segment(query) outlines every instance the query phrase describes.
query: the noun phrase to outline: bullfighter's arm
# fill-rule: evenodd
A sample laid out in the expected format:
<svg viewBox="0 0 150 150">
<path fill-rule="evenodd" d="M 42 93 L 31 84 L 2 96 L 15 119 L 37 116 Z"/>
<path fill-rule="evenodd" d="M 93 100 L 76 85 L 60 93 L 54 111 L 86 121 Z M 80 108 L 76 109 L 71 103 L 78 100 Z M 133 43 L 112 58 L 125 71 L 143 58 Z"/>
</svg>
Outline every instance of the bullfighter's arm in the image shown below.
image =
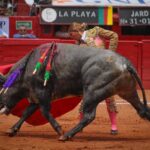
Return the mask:
<svg viewBox="0 0 150 150">
<path fill-rule="evenodd" d="M 100 27 L 95 27 L 98 28 L 99 32 L 98 31 L 99 36 L 105 39 L 109 39 L 110 41 L 109 45 L 109 49 L 116 51 L 118 44 L 118 34 L 112 31 L 104 29 Z"/>
</svg>

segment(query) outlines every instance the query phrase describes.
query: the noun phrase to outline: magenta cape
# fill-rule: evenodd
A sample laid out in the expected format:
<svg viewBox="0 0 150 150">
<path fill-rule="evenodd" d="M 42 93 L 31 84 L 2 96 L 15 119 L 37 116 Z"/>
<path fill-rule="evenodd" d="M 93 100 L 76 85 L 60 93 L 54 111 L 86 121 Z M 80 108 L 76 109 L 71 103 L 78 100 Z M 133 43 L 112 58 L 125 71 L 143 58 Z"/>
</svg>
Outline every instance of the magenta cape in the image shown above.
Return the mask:
<svg viewBox="0 0 150 150">
<path fill-rule="evenodd" d="M 55 118 L 60 116 L 70 111 L 76 107 L 81 100 L 81 97 L 73 96 L 69 96 L 71 97 L 67 97 L 59 99 L 56 100 L 51 103 L 51 108 L 50 112 L 53 116 Z M 32 125 L 38 126 L 36 125 L 42 125 L 48 122 L 43 116 L 40 111 L 39 108 L 30 118 L 26 120 L 26 122 Z M 25 98 L 21 100 L 15 107 L 11 112 L 11 114 L 15 115 L 19 117 L 21 117 L 23 112 L 25 109 L 29 104 L 28 100 Z M 9 64 L 11 65 L 0 66 L 0 72 L 4 74 L 5 74 L 9 71 L 13 64 Z"/>
</svg>

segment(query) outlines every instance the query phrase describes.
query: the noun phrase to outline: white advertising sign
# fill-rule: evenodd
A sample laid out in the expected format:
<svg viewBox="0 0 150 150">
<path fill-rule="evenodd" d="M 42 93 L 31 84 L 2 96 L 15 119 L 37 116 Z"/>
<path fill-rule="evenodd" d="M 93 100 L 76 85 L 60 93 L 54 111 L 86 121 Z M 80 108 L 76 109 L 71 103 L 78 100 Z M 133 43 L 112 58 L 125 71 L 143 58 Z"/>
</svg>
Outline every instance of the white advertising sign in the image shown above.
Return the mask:
<svg viewBox="0 0 150 150">
<path fill-rule="evenodd" d="M 9 36 L 9 17 L 6 17 L 0 16 L 0 28 L 8 34 L 8 38 Z"/>
</svg>

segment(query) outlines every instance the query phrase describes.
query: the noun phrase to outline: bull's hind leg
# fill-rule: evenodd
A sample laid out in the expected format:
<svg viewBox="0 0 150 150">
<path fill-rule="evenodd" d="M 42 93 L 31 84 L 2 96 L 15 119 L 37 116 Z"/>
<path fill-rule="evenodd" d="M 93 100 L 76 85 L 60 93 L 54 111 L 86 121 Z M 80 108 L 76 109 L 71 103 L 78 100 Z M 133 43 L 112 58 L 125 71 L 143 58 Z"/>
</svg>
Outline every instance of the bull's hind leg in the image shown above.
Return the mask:
<svg viewBox="0 0 150 150">
<path fill-rule="evenodd" d="M 145 118 L 149 120 L 150 120 L 150 110 L 141 102 L 137 92 L 136 89 L 132 89 L 134 90 L 127 92 L 127 91 L 124 93 L 118 95 L 127 101 L 135 108 L 137 112 L 140 116 L 140 117 Z"/>
<path fill-rule="evenodd" d="M 96 107 L 98 103 L 99 102 L 94 101 L 96 102 L 94 102 L 92 97 L 90 95 L 84 98 L 85 103 L 84 101 L 83 105 L 83 117 L 82 119 L 73 129 L 66 133 L 58 139 L 61 141 L 64 141 L 69 139 L 73 137 L 76 133 L 80 132 L 83 128 L 89 124 L 95 119 L 96 111 Z M 93 104 L 92 102 L 93 100 Z"/>
<path fill-rule="evenodd" d="M 113 95 L 112 85 L 110 84 L 109 84 L 104 87 L 99 88 L 95 87 L 94 88 L 94 89 L 90 87 L 91 88 L 88 88 L 92 90 L 86 90 L 86 92 L 84 92 L 83 103 L 83 117 L 81 121 L 80 119 L 80 122 L 72 129 L 59 138 L 59 140 L 64 141 L 69 139 L 75 135 L 75 134 L 79 132 L 85 127 L 92 122 L 95 118 L 96 112 L 96 108 L 99 102 L 100 102 L 109 97 Z"/>
</svg>

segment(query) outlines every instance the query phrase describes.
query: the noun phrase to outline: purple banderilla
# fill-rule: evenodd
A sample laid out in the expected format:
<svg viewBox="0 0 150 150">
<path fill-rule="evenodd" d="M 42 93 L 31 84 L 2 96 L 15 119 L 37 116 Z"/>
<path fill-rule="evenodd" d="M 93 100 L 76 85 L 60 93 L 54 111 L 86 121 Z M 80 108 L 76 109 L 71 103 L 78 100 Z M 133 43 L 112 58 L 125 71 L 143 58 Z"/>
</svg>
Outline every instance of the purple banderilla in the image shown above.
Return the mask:
<svg viewBox="0 0 150 150">
<path fill-rule="evenodd" d="M 17 69 L 9 75 L 9 76 L 6 82 L 4 83 L 3 88 L 8 88 L 14 83 L 17 78 L 21 73 L 22 72 L 22 68 L 19 68 Z"/>
<path fill-rule="evenodd" d="M 20 75 L 22 73 L 23 67 L 21 67 L 17 69 L 11 73 L 8 77 L 6 81 L 3 85 L 3 88 L 2 88 L 0 93 L 4 92 L 2 91 L 5 90 L 4 93 L 6 93 L 9 87 L 11 87 L 16 80 Z"/>
</svg>

